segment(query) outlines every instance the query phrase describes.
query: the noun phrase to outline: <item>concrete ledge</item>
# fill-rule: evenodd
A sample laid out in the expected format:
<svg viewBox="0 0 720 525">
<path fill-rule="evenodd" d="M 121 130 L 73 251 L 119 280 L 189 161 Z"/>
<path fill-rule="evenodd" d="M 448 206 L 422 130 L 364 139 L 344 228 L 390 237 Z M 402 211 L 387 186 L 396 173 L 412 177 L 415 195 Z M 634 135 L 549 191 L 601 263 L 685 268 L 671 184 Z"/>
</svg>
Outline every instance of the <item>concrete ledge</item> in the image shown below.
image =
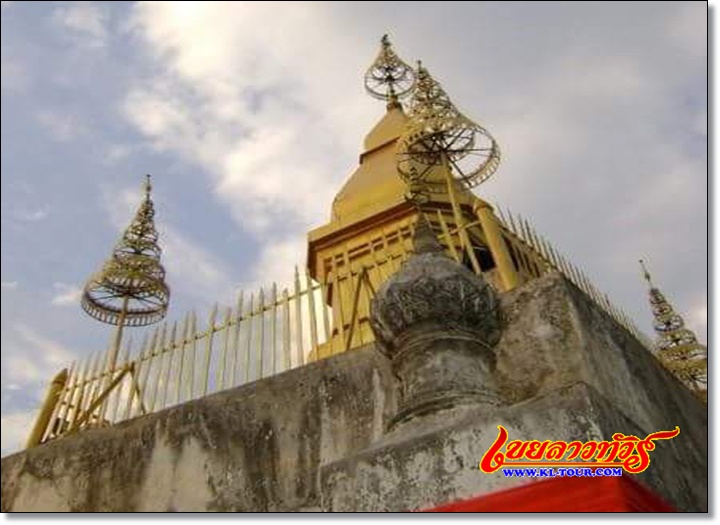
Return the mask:
<svg viewBox="0 0 720 525">
<path fill-rule="evenodd" d="M 460 408 L 409 421 L 386 435 L 388 424 L 397 411 L 397 384 L 387 360 L 372 348 L 352 351 L 254 383 L 104 429 L 86 431 L 2 459 L 2 511 L 206 511 L 401 510 L 426 508 L 505 487 L 517 481 L 481 473 L 476 466 L 502 423 L 517 439 L 606 439 L 616 432 L 641 436 L 679 426 L 682 434 L 651 453 L 652 463 L 638 478 L 681 511 L 707 510 L 707 410 L 631 336 L 559 275 L 548 275 L 501 297 L 504 332 L 495 349 L 497 357 L 496 377 L 505 406 L 480 410 Z"/>
<path fill-rule="evenodd" d="M 321 468 L 322 507 L 329 511 L 391 512 L 420 510 L 537 481 L 523 478 L 507 478 L 499 471 L 488 475 L 480 471 L 478 464 L 497 436 L 497 426 L 502 425 L 508 430 L 511 439 L 530 440 L 610 440 L 614 432 L 637 434 L 641 431 L 608 403 L 593 387 L 583 383 L 577 383 L 512 406 L 493 410 L 450 412 L 437 417 L 429 431 L 418 428 L 405 428 L 402 434 L 389 437 L 365 450 Z M 677 455 L 677 448 L 670 442 L 658 442 L 657 449 L 651 453 L 651 466 L 639 478 L 683 511 L 707 511 L 707 484 L 687 487 L 687 468 Z"/>
<path fill-rule="evenodd" d="M 2 511 L 290 511 L 319 506 L 316 478 L 321 464 L 339 459 L 379 438 L 395 409 L 392 382 L 386 360 L 371 348 L 344 354 L 253 383 L 120 424 L 112 428 L 85 431 L 2 459 Z"/>
</svg>

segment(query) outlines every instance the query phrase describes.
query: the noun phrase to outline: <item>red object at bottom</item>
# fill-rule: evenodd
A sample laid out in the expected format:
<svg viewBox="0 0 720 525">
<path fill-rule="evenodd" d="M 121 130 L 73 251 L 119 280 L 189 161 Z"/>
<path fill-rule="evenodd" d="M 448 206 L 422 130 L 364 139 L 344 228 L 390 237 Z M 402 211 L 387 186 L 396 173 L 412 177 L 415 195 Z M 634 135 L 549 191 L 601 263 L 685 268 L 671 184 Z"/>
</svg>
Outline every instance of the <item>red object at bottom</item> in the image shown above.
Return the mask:
<svg viewBox="0 0 720 525">
<path fill-rule="evenodd" d="M 422 511 L 426 512 L 675 512 L 675 509 L 654 492 L 629 475 L 616 477 L 565 477 L 550 479 L 529 483 L 525 485 L 443 505 Z"/>
</svg>

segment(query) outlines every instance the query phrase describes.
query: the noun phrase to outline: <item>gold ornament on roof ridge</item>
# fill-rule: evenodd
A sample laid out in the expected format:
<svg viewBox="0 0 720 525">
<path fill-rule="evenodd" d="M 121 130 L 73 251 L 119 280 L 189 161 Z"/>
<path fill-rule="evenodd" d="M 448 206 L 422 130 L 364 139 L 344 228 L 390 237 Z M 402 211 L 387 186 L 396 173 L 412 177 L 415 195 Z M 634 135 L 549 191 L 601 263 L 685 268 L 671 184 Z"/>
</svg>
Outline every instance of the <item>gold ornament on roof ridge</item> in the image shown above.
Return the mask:
<svg viewBox="0 0 720 525">
<path fill-rule="evenodd" d="M 373 97 L 381 100 L 385 100 L 392 104 L 397 104 L 398 100 L 409 95 L 415 86 L 416 74 L 412 67 L 399 58 L 392 48 L 387 34 L 382 37 L 380 52 L 372 64 L 365 73 L 364 80 L 366 91 Z"/>
<path fill-rule="evenodd" d="M 84 287 L 81 303 L 83 310 L 92 317 L 103 322 L 114 325 L 145 326 L 161 320 L 166 315 L 170 294 L 169 289 L 164 280 L 165 271 L 160 261 L 161 249 L 158 243 L 158 235 L 154 222 L 154 207 L 151 197 L 150 175 L 148 175 L 144 186 L 145 196 L 131 223 L 127 228 L 116 245 L 111 256 L 103 265 L 100 271 L 93 275 Z"/>
<path fill-rule="evenodd" d="M 707 402 L 707 348 L 698 342 L 696 335 L 686 327 L 683 318 L 675 312 L 671 305 L 659 289 L 653 285 L 650 275 L 643 261 L 640 259 L 643 275 L 650 285 L 649 296 L 650 304 L 654 319 L 653 326 L 658 336 L 655 346 L 657 351 L 657 355 L 663 365 L 685 384 L 703 401 Z"/>
<path fill-rule="evenodd" d="M 428 176 L 435 167 L 445 165 L 464 188 L 469 189 L 487 180 L 496 170 L 500 161 L 500 149 L 496 141 L 488 131 L 464 115 L 456 108 L 443 88 L 430 74 L 422 64 L 418 62 L 416 87 L 409 105 L 409 122 L 399 141 L 397 151 L 398 170 L 401 176 L 409 186 L 411 194 L 446 192 L 446 185 L 440 180 L 430 181 Z"/>
</svg>

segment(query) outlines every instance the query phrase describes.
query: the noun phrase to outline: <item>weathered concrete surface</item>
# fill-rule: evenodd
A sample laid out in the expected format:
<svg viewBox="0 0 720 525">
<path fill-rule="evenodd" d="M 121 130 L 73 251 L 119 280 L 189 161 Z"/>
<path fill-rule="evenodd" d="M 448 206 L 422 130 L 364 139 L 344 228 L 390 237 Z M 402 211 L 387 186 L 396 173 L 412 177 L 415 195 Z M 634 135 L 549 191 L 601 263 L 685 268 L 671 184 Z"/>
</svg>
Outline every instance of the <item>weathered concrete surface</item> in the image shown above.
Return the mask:
<svg viewBox="0 0 720 525">
<path fill-rule="evenodd" d="M 395 410 L 392 382 L 385 359 L 371 348 L 337 356 L 274 377 L 127 422 L 110 429 L 91 430 L 2 459 L 2 511 L 54 510 L 59 511 L 288 511 L 319 507 L 316 476 L 321 463 L 334 461 L 364 447 L 382 435 L 385 426 Z"/>
<path fill-rule="evenodd" d="M 513 438 L 554 439 L 608 439 L 615 431 L 641 436 L 679 426 L 682 434 L 672 440 L 660 442 L 642 479 L 679 509 L 701 511 L 707 508 L 707 410 L 638 343 L 561 277 L 548 275 L 500 298 L 505 330 L 495 349 L 497 360 L 496 380 L 506 406 L 450 410 L 410 421 L 385 434 L 386 427 L 397 411 L 396 386 L 388 361 L 372 348 L 350 352 L 268 379 L 118 425 L 112 429 L 89 431 L 2 459 L 2 510 L 123 510 L 322 510 L 405 509 L 425 507 L 507 486 L 512 480 L 479 472 L 477 462 L 497 434 L 496 424 L 504 424 Z"/>
<path fill-rule="evenodd" d="M 575 382 L 583 382 L 591 386 L 621 414 L 637 426 L 639 435 L 680 427 L 682 434 L 672 441 L 685 465 L 676 475 L 706 491 L 707 481 L 707 407 L 700 402 L 629 333 L 587 299 L 581 291 L 557 273 L 537 280 L 502 297 L 503 312 L 507 327 L 497 348 L 497 381 L 509 404 L 515 403 Z"/>
<path fill-rule="evenodd" d="M 430 429 L 426 423 L 417 428 L 405 427 L 402 434 L 392 435 L 366 450 L 322 468 L 321 480 L 322 508 L 332 511 L 364 511 L 368 512 L 420 510 L 534 481 L 526 479 L 505 477 L 500 470 L 489 475 L 480 471 L 478 463 L 498 435 L 497 425 L 504 425 L 512 439 L 528 440 L 541 439 L 573 441 L 610 440 L 615 432 L 642 434 L 637 427 L 618 412 L 591 387 L 582 382 L 549 392 L 511 407 L 468 411 L 445 415 L 444 420 L 436 419 Z M 707 486 L 689 487 L 676 473 L 682 466 L 675 456 L 677 449 L 668 441 L 661 441 L 651 455 L 651 467 L 640 477 L 646 484 L 666 497 L 672 493 L 671 503 L 681 510 L 697 510 L 707 508 Z"/>
</svg>

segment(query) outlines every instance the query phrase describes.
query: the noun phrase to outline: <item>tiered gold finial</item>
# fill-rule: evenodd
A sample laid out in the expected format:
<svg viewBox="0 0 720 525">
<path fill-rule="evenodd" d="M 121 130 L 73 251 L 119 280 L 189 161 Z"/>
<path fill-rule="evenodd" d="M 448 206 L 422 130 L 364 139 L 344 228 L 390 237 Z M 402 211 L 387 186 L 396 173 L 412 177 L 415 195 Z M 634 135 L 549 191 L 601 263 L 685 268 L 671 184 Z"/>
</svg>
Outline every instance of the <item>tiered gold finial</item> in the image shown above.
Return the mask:
<svg viewBox="0 0 720 525">
<path fill-rule="evenodd" d="M 116 325 L 143 326 L 159 321 L 165 316 L 169 300 L 169 290 L 164 281 L 165 271 L 160 262 L 161 250 L 157 243 L 158 235 L 154 223 L 154 207 L 150 195 L 151 187 L 149 174 L 144 185 L 145 197 L 131 223 L 114 249 L 112 255 L 103 266 L 85 285 L 81 304 L 86 313 L 97 320 Z"/>
<path fill-rule="evenodd" d="M 445 191 L 445 183 L 428 181 L 428 175 L 434 168 L 444 165 L 465 188 L 469 189 L 483 182 L 494 173 L 500 163 L 500 151 L 497 142 L 485 129 L 462 114 L 453 104 L 444 90 L 422 64 L 418 62 L 416 87 L 410 103 L 409 122 L 399 142 L 397 152 L 398 170 L 412 192 L 435 193 Z"/>
<path fill-rule="evenodd" d="M 664 366 L 674 374 L 696 394 L 703 402 L 707 403 L 707 348 L 699 343 L 694 333 L 685 327 L 682 317 L 676 313 L 659 289 L 653 286 L 650 275 L 643 261 L 640 260 L 644 278 L 648 281 L 650 288 L 649 297 L 654 319 L 654 328 L 658 336 L 656 343 L 657 355 Z"/>
<path fill-rule="evenodd" d="M 365 74 L 365 86 L 368 93 L 375 98 L 388 101 L 388 107 L 399 105 L 399 99 L 409 95 L 416 83 L 416 75 L 414 69 L 399 58 L 392 48 L 388 35 L 384 35 L 381 40 L 381 48 L 379 54 Z"/>
</svg>

